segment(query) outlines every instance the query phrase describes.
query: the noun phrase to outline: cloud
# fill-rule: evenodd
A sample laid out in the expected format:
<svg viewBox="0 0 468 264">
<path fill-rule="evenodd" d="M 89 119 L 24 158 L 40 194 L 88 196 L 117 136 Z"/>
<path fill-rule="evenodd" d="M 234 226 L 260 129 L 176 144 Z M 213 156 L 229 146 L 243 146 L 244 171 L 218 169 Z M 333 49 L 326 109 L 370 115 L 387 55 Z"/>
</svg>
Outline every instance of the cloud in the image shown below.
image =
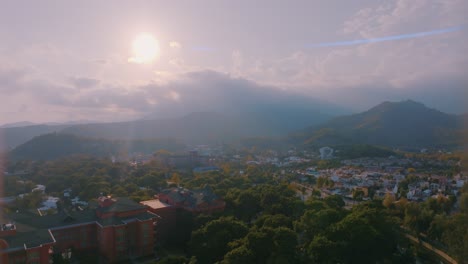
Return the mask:
<svg viewBox="0 0 468 264">
<path fill-rule="evenodd" d="M 234 50 L 231 55 L 232 61 L 232 68 L 231 72 L 235 75 L 240 76 L 243 70 L 242 67 L 243 67 L 244 59 L 242 53 L 238 50 Z"/>
<path fill-rule="evenodd" d="M 109 63 L 109 61 L 105 59 L 95 59 L 97 60 L 92 60 L 93 63 L 104 65 L 108 63 Z"/>
<path fill-rule="evenodd" d="M 29 47 L 24 42 L 22 47 L 0 50 L 0 90 L 2 94 L 2 106 L 0 110 L 15 109 L 21 104 L 27 104 L 31 110 L 43 109 L 65 116 L 74 113 L 84 119 L 139 117 L 154 112 L 162 116 L 209 110 L 232 111 L 255 109 L 271 104 L 281 103 L 283 98 L 296 98 L 285 100 L 304 103 L 319 98 L 359 110 L 363 110 L 384 100 L 416 99 L 445 111 L 462 111 L 462 91 L 468 81 L 466 47 L 468 35 L 466 30 L 420 37 L 417 32 L 429 32 L 435 29 L 447 29 L 468 23 L 468 2 L 464 0 L 433 1 L 429 0 L 396 0 L 372 2 L 371 7 L 362 8 L 341 22 L 335 16 L 322 30 L 328 32 L 311 37 L 298 26 L 285 33 L 283 28 L 278 28 L 277 36 L 285 40 L 271 42 L 271 49 L 262 50 L 261 43 L 247 37 L 238 43 L 242 50 L 228 48 L 233 42 L 229 40 L 216 42 L 206 38 L 207 43 L 216 44 L 216 49 L 205 45 L 185 47 L 190 49 L 187 53 L 179 54 L 181 45 L 176 41 L 167 42 L 172 51 L 162 52 L 157 67 L 139 67 L 128 63 L 128 50 L 94 50 L 90 42 L 86 46 L 55 42 L 68 48 L 38 42 Z M 302 42 L 317 43 L 342 40 L 359 40 L 346 44 L 361 44 L 357 45 L 331 45 L 318 49 L 304 49 Z M 400 41 L 386 41 L 389 35 Z M 416 32 L 416 38 L 404 34 Z M 244 40 L 256 45 L 244 45 Z M 328 38 L 320 40 L 322 34 Z M 200 70 L 209 67 L 214 70 Z M 339 12 L 341 17 L 346 12 Z"/>
<path fill-rule="evenodd" d="M 144 84 L 126 85 L 114 85 L 107 82 L 81 77 L 68 79 L 86 86 L 96 85 L 88 89 L 76 89 L 73 83 L 68 85 L 45 80 L 29 79 L 27 75 L 19 75 L 17 84 L 22 94 L 28 94 L 33 101 L 28 102 L 29 109 L 37 109 L 37 104 L 43 109 L 53 109 L 54 116 L 62 115 L 67 117 L 74 113 L 74 117 L 85 119 L 115 121 L 149 116 L 153 118 L 165 118 L 184 115 L 191 112 L 210 111 L 234 113 L 239 112 L 266 112 L 276 111 L 280 114 L 282 108 L 293 107 L 307 110 L 318 109 L 322 112 L 340 114 L 344 113 L 343 109 L 335 106 L 329 102 L 359 111 L 363 110 L 385 100 L 394 100 L 415 99 L 442 110 L 452 112 L 459 112 L 464 110 L 463 92 L 467 84 L 466 80 L 455 76 L 447 77 L 443 74 L 422 82 L 417 78 L 405 82 L 408 89 L 400 89 L 390 82 L 383 81 L 378 78 L 367 78 L 366 82 L 358 81 L 354 82 L 350 81 L 347 85 L 330 89 L 324 84 L 313 87 L 302 86 L 295 90 L 272 85 L 265 85 L 234 75 L 211 70 L 203 70 L 182 73 L 177 75 L 161 72 L 157 75 L 165 82 L 151 81 Z M 298 67 L 308 64 L 309 58 L 304 53 L 296 53 L 280 61 L 285 64 L 291 64 L 294 60 Z M 284 75 L 289 71 L 285 67 Z M 290 71 L 295 71 L 294 66 Z"/>
<path fill-rule="evenodd" d="M 468 40 L 467 30 L 461 30 L 460 25 L 466 25 L 468 19 L 465 15 L 468 11 L 467 1 L 445 1 L 399 0 L 386 2 L 371 8 L 364 8 L 358 11 L 342 24 L 338 38 L 343 39 L 359 39 L 355 41 L 345 42 L 322 43 L 323 48 L 292 52 L 288 56 L 268 59 L 261 58 L 250 61 L 243 57 L 243 67 L 232 67 L 240 72 L 238 76 L 290 89 L 297 89 L 309 94 L 359 110 L 363 110 L 384 100 L 418 98 L 434 106 L 440 106 L 443 111 L 458 112 L 462 110 L 459 90 L 468 83 L 468 77 L 465 72 L 468 62 L 465 44 Z M 443 102 L 441 95 L 457 102 L 452 105 Z M 435 96 L 436 99 L 417 95 L 427 93 Z M 420 32 L 412 34 L 404 34 L 407 32 Z M 232 56 L 235 63 L 236 54 Z"/>
<path fill-rule="evenodd" d="M 28 72 L 26 69 L 17 68 L 13 67 L 0 66 L 0 91 L 3 92 L 10 92 L 8 93 L 14 92 L 12 93 L 18 92 L 22 88 L 20 84 L 20 83 L 24 82 Z"/>
<path fill-rule="evenodd" d="M 435 28 L 447 28 L 466 24 L 468 20 L 465 14 L 468 10 L 468 4 L 463 0 L 450 0 L 444 1 L 422 0 L 396 0 L 394 1 L 387 1 L 373 8 L 365 8 L 358 11 L 348 20 L 344 21 L 343 32 L 347 34 L 357 34 L 362 37 L 367 38 L 373 38 L 388 35 L 397 35 L 404 31 L 408 32 L 429 31 Z"/>
<path fill-rule="evenodd" d="M 171 41 L 170 43 L 169 41 L 169 45 L 171 48 L 175 48 L 177 49 L 181 48 L 181 44 L 179 42 L 175 41 Z"/>
<path fill-rule="evenodd" d="M 354 45 L 367 44 L 388 41 L 401 40 L 417 38 L 426 37 L 441 34 L 454 32 L 462 30 L 464 28 L 461 26 L 456 26 L 454 27 L 447 28 L 421 32 L 404 34 L 389 36 L 374 38 L 363 39 L 355 40 L 344 41 L 332 42 L 327 42 L 308 45 L 307 47 L 313 48 L 328 47 L 350 46 Z"/>
<path fill-rule="evenodd" d="M 208 70 L 183 73 L 177 76 L 172 76 L 167 82 L 150 82 L 144 85 L 125 87 L 117 87 L 102 83 L 93 89 L 75 90 L 66 90 L 62 87 L 56 87 L 57 99 L 46 103 L 74 109 L 80 113 L 83 109 L 94 109 L 102 111 L 120 111 L 136 114 L 143 116 L 152 114 L 157 118 L 162 118 L 170 116 L 178 116 L 193 112 L 208 111 L 227 112 L 231 113 L 265 111 L 273 106 L 289 106 L 311 108 L 328 105 L 325 103 L 311 104 L 311 102 L 319 102 L 311 96 L 306 96 L 292 92 L 282 90 L 276 87 L 262 85 L 242 78 L 238 78 L 225 73 Z"/>
<path fill-rule="evenodd" d="M 100 82 L 101 81 L 96 79 L 83 77 L 70 77 L 69 80 L 71 84 L 77 88 L 81 89 L 85 89 L 94 87 L 98 85 L 99 85 Z"/>
</svg>

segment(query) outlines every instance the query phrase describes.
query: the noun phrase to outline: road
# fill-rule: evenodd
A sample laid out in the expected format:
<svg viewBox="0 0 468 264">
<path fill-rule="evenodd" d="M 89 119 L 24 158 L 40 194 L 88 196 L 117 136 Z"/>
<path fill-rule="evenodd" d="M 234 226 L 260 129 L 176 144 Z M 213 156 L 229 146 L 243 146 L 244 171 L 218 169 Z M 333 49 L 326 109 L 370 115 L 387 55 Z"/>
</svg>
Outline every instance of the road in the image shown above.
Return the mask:
<svg viewBox="0 0 468 264">
<path fill-rule="evenodd" d="M 411 235 L 407 234 L 405 234 L 406 237 L 415 243 L 417 243 L 421 245 L 428 250 L 431 251 L 443 259 L 448 263 L 455 264 L 459 263 L 458 262 L 444 252 L 434 247 L 430 244 L 426 242 L 418 240 L 417 238 Z"/>
</svg>

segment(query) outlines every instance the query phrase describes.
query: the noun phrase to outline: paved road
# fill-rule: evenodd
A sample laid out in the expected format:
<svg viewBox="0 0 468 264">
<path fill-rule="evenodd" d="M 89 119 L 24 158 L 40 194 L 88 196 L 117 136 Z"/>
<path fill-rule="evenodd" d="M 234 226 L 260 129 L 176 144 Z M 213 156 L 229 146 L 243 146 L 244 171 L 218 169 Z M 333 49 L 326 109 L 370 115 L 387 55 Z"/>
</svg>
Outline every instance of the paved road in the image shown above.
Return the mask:
<svg viewBox="0 0 468 264">
<path fill-rule="evenodd" d="M 430 244 L 426 242 L 422 241 L 420 241 L 415 237 L 408 234 L 405 234 L 406 237 L 412 241 L 416 243 L 418 243 L 425 247 L 427 250 L 431 251 L 442 258 L 448 263 L 455 264 L 457 264 L 457 261 L 456 261 L 444 252 L 434 247 Z"/>
</svg>

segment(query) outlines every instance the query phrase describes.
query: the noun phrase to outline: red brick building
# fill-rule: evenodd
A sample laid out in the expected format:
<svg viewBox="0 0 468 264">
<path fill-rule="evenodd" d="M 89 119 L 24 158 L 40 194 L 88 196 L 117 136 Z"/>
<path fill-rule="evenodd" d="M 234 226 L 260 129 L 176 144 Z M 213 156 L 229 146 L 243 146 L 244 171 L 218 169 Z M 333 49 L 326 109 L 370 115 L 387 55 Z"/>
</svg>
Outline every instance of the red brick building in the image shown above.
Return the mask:
<svg viewBox="0 0 468 264">
<path fill-rule="evenodd" d="M 28 212 L 14 213 L 7 215 L 11 224 L 0 226 L 0 263 L 41 263 L 48 264 L 54 254 L 61 254 L 66 257 L 81 252 L 94 252 L 99 255 L 102 263 L 111 263 L 144 256 L 149 256 L 154 253 L 155 233 L 155 226 L 160 217 L 149 211 L 147 206 L 132 201 L 126 198 L 119 198 L 101 197 L 98 201 L 98 205 L 92 209 L 81 211 L 42 216 Z"/>
<path fill-rule="evenodd" d="M 213 193 L 213 191 L 210 186 L 206 185 L 204 188 L 197 190 L 190 190 L 180 187 L 167 189 L 155 196 L 156 199 L 140 202 L 144 205 L 148 207 L 150 211 L 162 217 L 161 218 L 156 229 L 156 233 L 160 241 L 165 241 L 171 233 L 176 227 L 178 211 L 186 211 L 194 214 L 220 212 L 224 210 L 225 206 L 225 202 Z"/>
<path fill-rule="evenodd" d="M 176 208 L 182 208 L 187 211 L 194 213 L 210 213 L 223 211 L 225 207 L 225 202 L 216 195 L 213 191 L 209 185 L 205 185 L 205 187 L 201 189 L 197 190 L 189 190 L 181 187 L 166 189 L 159 193 L 156 198 L 162 202 Z"/>
</svg>

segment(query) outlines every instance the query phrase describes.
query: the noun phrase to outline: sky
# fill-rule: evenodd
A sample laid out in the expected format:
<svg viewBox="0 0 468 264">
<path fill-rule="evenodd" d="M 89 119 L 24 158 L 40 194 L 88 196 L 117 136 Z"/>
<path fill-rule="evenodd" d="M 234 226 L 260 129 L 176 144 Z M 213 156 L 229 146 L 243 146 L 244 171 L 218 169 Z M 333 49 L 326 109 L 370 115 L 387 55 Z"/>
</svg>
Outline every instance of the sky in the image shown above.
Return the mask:
<svg viewBox="0 0 468 264">
<path fill-rule="evenodd" d="M 349 112 L 363 111 L 384 101 L 415 100 L 448 113 L 466 113 L 468 54 L 468 0 L 405 0 L 241 1 L 122 1 L 116 0 L 44 1 L 0 0 L 0 124 L 23 121 L 40 122 L 61 122 L 82 120 L 103 121 L 131 120 L 149 116 L 159 118 L 196 111 L 215 111 L 240 109 L 245 101 L 270 100 L 281 103 L 278 99 L 289 95 L 309 99 L 312 104 L 336 106 Z M 159 46 L 156 58 L 150 63 L 141 63 L 135 57 L 134 42 L 143 33 L 153 37 Z"/>
</svg>

